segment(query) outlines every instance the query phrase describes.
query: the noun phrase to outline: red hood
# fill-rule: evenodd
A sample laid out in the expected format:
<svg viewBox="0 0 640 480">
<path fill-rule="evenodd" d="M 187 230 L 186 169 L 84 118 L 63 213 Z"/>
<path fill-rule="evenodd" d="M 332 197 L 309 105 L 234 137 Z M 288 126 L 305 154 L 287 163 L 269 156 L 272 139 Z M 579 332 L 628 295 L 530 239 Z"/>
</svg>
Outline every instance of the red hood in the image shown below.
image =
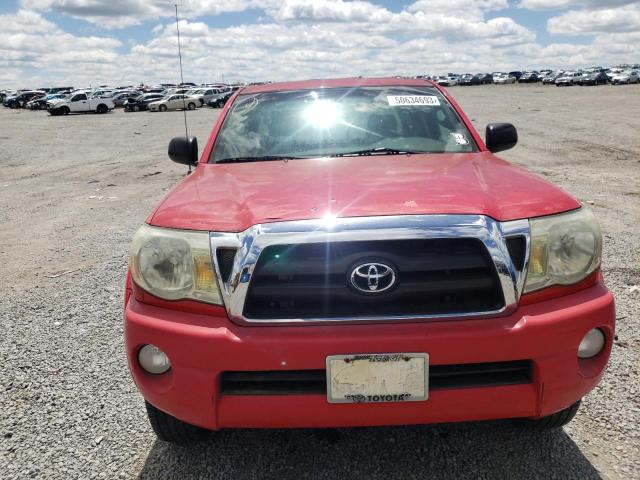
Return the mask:
<svg viewBox="0 0 640 480">
<path fill-rule="evenodd" d="M 318 218 L 330 213 L 342 217 L 412 214 L 483 214 L 502 221 L 547 215 L 577 208 L 580 204 L 565 192 L 532 174 L 497 158 L 487 152 L 466 154 L 439 154 L 355 157 L 230 164 L 199 164 L 197 170 L 169 193 L 149 219 L 151 225 L 174 228 L 219 231 L 242 231 L 255 224 L 279 221 Z"/>
</svg>

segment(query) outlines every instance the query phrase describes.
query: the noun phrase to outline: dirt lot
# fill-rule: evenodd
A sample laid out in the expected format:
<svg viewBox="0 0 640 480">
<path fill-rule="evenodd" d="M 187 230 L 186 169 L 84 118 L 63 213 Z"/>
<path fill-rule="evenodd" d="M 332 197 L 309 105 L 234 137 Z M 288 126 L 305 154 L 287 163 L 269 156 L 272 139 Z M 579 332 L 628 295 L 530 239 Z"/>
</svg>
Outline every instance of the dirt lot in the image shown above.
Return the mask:
<svg viewBox="0 0 640 480">
<path fill-rule="evenodd" d="M 184 133 L 182 113 L 142 113 L 52 117 L 42 112 L 0 110 L 0 262 L 2 266 L 0 360 L 0 470 L 2 478 L 191 478 L 426 478 L 640 478 L 640 316 L 638 312 L 640 272 L 640 86 L 565 88 L 518 85 L 456 88 L 450 90 L 481 131 L 489 121 L 510 121 L 519 128 L 520 144 L 502 156 L 546 177 L 594 207 L 605 233 L 604 269 L 607 282 L 617 297 L 618 335 L 609 369 L 601 385 L 586 398 L 576 420 L 562 432 L 527 434 L 504 422 L 328 431 L 225 431 L 205 445 L 179 449 L 156 441 L 147 423 L 142 402 L 128 374 L 122 342 L 122 290 L 129 239 L 157 201 L 183 177 L 186 169 L 167 160 L 166 147 L 170 137 Z M 218 113 L 210 108 L 189 112 L 191 132 L 204 143 Z"/>
</svg>

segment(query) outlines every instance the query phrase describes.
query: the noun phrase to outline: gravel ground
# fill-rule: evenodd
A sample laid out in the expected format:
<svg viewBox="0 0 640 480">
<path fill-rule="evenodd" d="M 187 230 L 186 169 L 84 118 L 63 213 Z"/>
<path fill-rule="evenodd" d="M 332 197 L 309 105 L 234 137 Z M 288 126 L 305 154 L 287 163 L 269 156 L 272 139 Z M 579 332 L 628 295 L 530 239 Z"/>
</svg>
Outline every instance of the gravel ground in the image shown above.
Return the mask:
<svg viewBox="0 0 640 480">
<path fill-rule="evenodd" d="M 221 432 L 206 444 L 183 448 L 157 442 L 147 423 L 142 400 L 129 376 L 123 347 L 121 311 L 127 247 L 131 236 L 163 194 L 183 176 L 186 170 L 165 158 L 168 139 L 183 132 L 182 113 L 173 112 L 50 117 L 42 112 L 0 110 L 0 262 L 3 271 L 0 350 L 0 477 L 5 478 L 300 478 L 496 478 L 619 479 L 640 478 L 640 380 L 640 318 L 638 311 L 640 276 L 640 134 L 640 86 L 565 88 L 519 85 L 454 88 L 450 90 L 481 131 L 489 121 L 511 121 L 520 129 L 520 144 L 502 156 L 549 178 L 595 208 L 605 234 L 604 269 L 607 283 L 617 297 L 618 335 L 610 365 L 602 383 L 586 397 L 577 418 L 564 430 L 544 433 L 524 433 L 504 422 L 366 429 Z M 218 113 L 210 108 L 189 112 L 191 131 L 203 144 Z"/>
</svg>

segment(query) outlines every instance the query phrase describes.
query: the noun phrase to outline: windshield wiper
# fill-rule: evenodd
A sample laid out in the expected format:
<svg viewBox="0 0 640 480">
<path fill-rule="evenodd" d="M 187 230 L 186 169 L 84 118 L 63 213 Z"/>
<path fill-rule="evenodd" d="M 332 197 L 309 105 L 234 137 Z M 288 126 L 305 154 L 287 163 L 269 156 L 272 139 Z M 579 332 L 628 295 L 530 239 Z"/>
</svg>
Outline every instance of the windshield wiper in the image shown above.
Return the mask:
<svg viewBox="0 0 640 480">
<path fill-rule="evenodd" d="M 377 147 L 379 148 L 366 149 L 357 151 L 338 153 L 330 155 L 330 157 L 362 156 L 375 155 L 393 155 L 408 154 L 412 154 L 427 153 L 423 152 L 397 149 L 385 147 Z"/>
<path fill-rule="evenodd" d="M 309 157 L 302 157 L 283 155 L 270 155 L 266 156 L 257 156 L 253 157 L 249 156 L 245 157 L 235 157 L 218 160 L 214 163 L 239 163 L 248 162 L 269 161 L 290 160 L 303 159 Z"/>
<path fill-rule="evenodd" d="M 364 156 L 373 155 L 389 155 L 412 154 L 426 153 L 428 152 L 404 150 L 384 147 L 380 147 L 376 148 L 368 149 L 350 152 L 339 153 L 328 155 L 330 157 Z M 235 163 L 267 161 L 272 161 L 293 160 L 310 158 L 311 157 L 306 157 L 283 155 L 268 155 L 266 156 L 259 156 L 235 157 L 222 159 L 215 162 L 220 164 L 229 163 Z M 327 155 L 319 155 L 319 157 L 324 156 L 326 157 Z"/>
</svg>

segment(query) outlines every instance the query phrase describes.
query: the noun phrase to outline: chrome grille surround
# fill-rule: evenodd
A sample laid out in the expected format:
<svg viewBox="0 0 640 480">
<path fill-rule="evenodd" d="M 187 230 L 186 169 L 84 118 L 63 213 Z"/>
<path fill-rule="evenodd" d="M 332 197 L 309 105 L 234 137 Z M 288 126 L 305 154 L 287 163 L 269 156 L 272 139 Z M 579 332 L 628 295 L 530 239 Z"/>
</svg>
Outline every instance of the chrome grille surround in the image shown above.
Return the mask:
<svg viewBox="0 0 640 480">
<path fill-rule="evenodd" d="M 212 256 L 216 273 L 227 312 L 233 323 L 248 325 L 355 323 L 411 322 L 495 317 L 507 315 L 516 309 L 524 283 L 528 264 L 530 244 L 530 227 L 527 219 L 504 222 L 499 222 L 485 215 L 412 215 L 340 218 L 328 217 L 319 219 L 268 223 L 255 225 L 240 233 L 210 233 Z M 253 271 L 264 248 L 274 245 L 376 240 L 441 239 L 448 238 L 476 238 L 483 243 L 494 264 L 504 298 L 504 307 L 498 310 L 467 313 L 409 316 L 378 316 L 364 317 L 253 319 L 244 317 L 243 311 Z M 526 242 L 524 267 L 519 272 L 515 267 L 504 240 L 517 236 L 523 236 Z M 223 282 L 215 251 L 219 248 L 233 248 L 237 250 L 229 280 Z"/>
</svg>

